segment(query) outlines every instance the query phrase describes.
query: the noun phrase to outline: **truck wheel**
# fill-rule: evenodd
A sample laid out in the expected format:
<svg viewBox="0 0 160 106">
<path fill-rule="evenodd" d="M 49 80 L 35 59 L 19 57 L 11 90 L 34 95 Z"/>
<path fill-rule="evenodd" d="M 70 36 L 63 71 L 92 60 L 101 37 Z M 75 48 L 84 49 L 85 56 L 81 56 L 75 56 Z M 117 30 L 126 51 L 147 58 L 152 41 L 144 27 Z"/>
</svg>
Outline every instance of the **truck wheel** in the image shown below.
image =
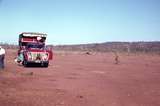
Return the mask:
<svg viewBox="0 0 160 106">
<path fill-rule="evenodd" d="M 49 63 L 44 63 L 43 67 L 44 65 L 44 67 L 48 67 Z"/>
<path fill-rule="evenodd" d="M 28 66 L 27 60 L 26 62 L 24 59 L 23 64 L 23 66 L 26 67 Z"/>
</svg>

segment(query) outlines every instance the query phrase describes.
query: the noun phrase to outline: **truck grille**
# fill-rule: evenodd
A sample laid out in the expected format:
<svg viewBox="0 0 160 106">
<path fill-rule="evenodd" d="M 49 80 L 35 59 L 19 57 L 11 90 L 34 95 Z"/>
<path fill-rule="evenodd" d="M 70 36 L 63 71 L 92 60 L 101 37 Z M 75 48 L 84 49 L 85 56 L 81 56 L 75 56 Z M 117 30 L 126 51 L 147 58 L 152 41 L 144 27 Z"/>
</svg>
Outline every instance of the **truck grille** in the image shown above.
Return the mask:
<svg viewBox="0 0 160 106">
<path fill-rule="evenodd" d="M 46 52 L 29 52 L 28 55 L 28 60 L 31 61 L 38 61 L 36 60 L 43 61 L 47 61 L 49 56 L 47 55 L 50 55 Z"/>
</svg>

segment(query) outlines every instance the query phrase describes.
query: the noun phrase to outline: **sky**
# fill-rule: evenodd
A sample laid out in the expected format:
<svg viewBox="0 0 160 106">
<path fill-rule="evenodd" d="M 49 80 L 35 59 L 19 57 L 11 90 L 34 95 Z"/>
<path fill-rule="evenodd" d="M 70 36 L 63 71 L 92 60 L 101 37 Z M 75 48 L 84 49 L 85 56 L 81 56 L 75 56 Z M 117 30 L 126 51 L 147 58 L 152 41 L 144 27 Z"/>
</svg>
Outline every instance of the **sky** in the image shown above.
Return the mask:
<svg viewBox="0 0 160 106">
<path fill-rule="evenodd" d="M 136 41 L 160 41 L 160 0 L 0 0 L 0 42 L 6 43 L 17 44 L 18 42 L 18 35 L 22 32 L 40 32 L 48 34 L 47 40 L 47 44 L 59 45 L 64 44 L 76 44 L 97 43 L 115 41 L 127 41 L 131 42 Z"/>
</svg>

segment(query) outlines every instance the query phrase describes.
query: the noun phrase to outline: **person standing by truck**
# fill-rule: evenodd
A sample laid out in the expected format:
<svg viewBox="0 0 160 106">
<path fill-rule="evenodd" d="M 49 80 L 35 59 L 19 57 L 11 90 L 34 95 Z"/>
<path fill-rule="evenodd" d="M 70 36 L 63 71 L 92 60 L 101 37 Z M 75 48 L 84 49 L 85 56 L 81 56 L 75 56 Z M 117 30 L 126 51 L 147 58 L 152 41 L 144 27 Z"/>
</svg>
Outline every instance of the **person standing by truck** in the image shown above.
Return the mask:
<svg viewBox="0 0 160 106">
<path fill-rule="evenodd" d="M 5 53 L 5 49 L 0 46 L 0 69 L 4 69 L 4 65 Z"/>
</svg>

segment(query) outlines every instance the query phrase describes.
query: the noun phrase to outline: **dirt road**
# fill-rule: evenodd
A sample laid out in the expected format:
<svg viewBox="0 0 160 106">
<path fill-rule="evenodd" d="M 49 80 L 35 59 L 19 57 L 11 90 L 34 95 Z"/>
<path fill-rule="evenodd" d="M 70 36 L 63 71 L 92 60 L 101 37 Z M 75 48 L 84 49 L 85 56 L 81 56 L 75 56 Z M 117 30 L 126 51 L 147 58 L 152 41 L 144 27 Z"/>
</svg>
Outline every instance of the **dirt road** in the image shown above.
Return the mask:
<svg viewBox="0 0 160 106">
<path fill-rule="evenodd" d="M 14 63 L 14 58 L 16 55 L 16 51 L 12 50 L 7 50 L 6 63 L 6 68 L 4 72 L 0 71 L 0 106 L 160 106 L 160 56 L 156 55 L 141 55 L 143 54 L 136 55 L 132 55 L 128 56 L 124 54 L 119 54 L 120 62 L 118 65 L 114 64 L 114 54 L 108 53 L 98 53 L 90 55 L 85 54 L 81 53 L 71 53 L 55 54 L 54 60 L 50 62 L 50 67 L 46 68 L 33 67 L 25 68 Z"/>
</svg>

